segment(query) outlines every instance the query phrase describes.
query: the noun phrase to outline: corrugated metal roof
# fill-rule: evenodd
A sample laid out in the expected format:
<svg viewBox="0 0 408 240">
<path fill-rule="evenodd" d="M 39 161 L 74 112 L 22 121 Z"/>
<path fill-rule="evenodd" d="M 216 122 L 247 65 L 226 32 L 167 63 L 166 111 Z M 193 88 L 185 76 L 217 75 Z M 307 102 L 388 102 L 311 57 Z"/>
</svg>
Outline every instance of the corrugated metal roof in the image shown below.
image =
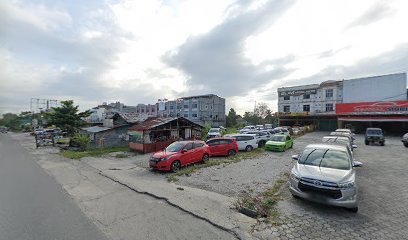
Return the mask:
<svg viewBox="0 0 408 240">
<path fill-rule="evenodd" d="M 187 119 L 183 117 L 156 117 L 154 118 L 150 118 L 148 119 L 144 122 L 134 126 L 129 129 L 130 130 L 138 130 L 140 131 L 152 129 L 154 128 L 173 121 L 177 119 L 179 119 L 180 123 L 181 126 L 183 122 L 187 122 L 192 126 L 199 127 L 201 128 L 202 126 Z"/>
<path fill-rule="evenodd" d="M 95 133 L 105 131 L 112 129 L 108 127 L 95 126 L 91 126 L 93 127 L 83 128 L 81 129 L 91 133 Z"/>
</svg>

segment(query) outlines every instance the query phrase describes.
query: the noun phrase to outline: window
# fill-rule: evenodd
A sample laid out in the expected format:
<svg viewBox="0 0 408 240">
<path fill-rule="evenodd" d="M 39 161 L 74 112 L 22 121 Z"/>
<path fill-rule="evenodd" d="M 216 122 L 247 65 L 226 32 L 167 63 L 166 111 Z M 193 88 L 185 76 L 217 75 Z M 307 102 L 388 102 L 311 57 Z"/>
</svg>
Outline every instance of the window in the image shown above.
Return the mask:
<svg viewBox="0 0 408 240">
<path fill-rule="evenodd" d="M 211 140 L 207 142 L 208 147 L 209 146 L 213 146 L 221 144 L 220 143 L 220 141 L 218 140 Z"/>
<path fill-rule="evenodd" d="M 183 149 L 188 151 L 192 149 L 193 149 L 193 144 L 192 143 L 188 143 Z"/>
<path fill-rule="evenodd" d="M 184 117 L 187 118 L 189 117 L 189 114 L 184 114 Z"/>
<path fill-rule="evenodd" d="M 283 100 L 290 100 L 290 96 L 284 96 Z"/>
<path fill-rule="evenodd" d="M 326 112 L 334 111 L 333 104 L 329 103 L 331 104 L 326 104 Z"/>
<path fill-rule="evenodd" d="M 189 107 L 189 105 L 184 105 L 184 109 L 188 109 Z"/>
<path fill-rule="evenodd" d="M 198 104 L 197 103 L 193 103 L 192 106 L 192 108 L 198 108 Z"/>
<path fill-rule="evenodd" d="M 326 98 L 332 98 L 333 96 L 333 89 L 326 89 Z"/>
<path fill-rule="evenodd" d="M 194 142 L 194 148 L 199 148 L 204 146 L 204 144 L 200 142 Z"/>
<path fill-rule="evenodd" d="M 303 99 L 310 99 L 310 94 L 305 94 L 304 96 L 303 94 Z"/>
<path fill-rule="evenodd" d="M 174 105 L 170 105 L 170 110 L 173 110 L 174 109 Z"/>
<path fill-rule="evenodd" d="M 222 139 L 221 141 L 220 139 L 220 144 L 231 144 L 232 140 L 228 139 Z"/>
<path fill-rule="evenodd" d="M 290 112 L 290 106 L 286 105 L 287 106 L 283 106 L 283 112 Z"/>
<path fill-rule="evenodd" d="M 306 112 L 310 112 L 310 105 L 303 105 L 303 111 Z"/>
<path fill-rule="evenodd" d="M 144 113 L 144 109 L 141 109 L 141 112 Z"/>
<path fill-rule="evenodd" d="M 192 116 L 193 118 L 197 118 L 197 113 L 193 113 Z"/>
</svg>

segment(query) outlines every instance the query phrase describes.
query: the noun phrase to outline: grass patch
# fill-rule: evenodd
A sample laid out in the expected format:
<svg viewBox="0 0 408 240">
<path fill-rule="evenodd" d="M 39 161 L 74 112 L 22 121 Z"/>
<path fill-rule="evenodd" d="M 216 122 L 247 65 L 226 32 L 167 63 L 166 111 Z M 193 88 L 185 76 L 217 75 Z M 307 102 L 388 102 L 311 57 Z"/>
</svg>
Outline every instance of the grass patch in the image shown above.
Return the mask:
<svg viewBox="0 0 408 240">
<path fill-rule="evenodd" d="M 120 154 L 117 154 L 116 153 L 115 158 L 126 158 L 129 156 L 127 154 L 119 153 Z"/>
<path fill-rule="evenodd" d="M 209 160 L 208 162 L 200 164 L 196 164 L 183 168 L 175 173 L 168 174 L 166 179 L 170 182 L 174 182 L 178 181 L 179 177 L 184 175 L 188 175 L 193 173 L 200 169 L 219 165 L 224 164 L 224 165 L 238 162 L 245 159 L 251 159 L 257 157 L 264 152 L 264 148 L 259 148 L 249 152 L 243 152 L 236 155 L 235 156 L 217 160 Z"/>
<path fill-rule="evenodd" d="M 66 137 L 68 138 L 60 138 L 56 140 L 56 143 L 59 144 L 64 144 L 68 145 L 70 140 L 70 138 Z"/>
<path fill-rule="evenodd" d="M 260 217 L 265 218 L 274 225 L 279 225 L 279 220 L 280 215 L 278 211 L 277 211 L 275 207 L 278 201 L 282 199 L 281 194 L 280 196 L 280 191 L 282 187 L 288 180 L 286 175 L 284 175 L 284 179 L 280 179 L 276 181 L 272 187 L 263 192 L 256 193 L 250 192 L 243 192 L 239 197 L 235 204 L 236 209 L 241 212 L 243 212 L 242 209 L 246 210 L 246 212 L 251 211 L 256 213 L 256 217 Z"/>
<path fill-rule="evenodd" d="M 128 152 L 131 150 L 127 147 L 114 147 L 112 148 L 105 148 L 91 149 L 84 151 L 77 151 L 65 150 L 61 152 L 62 155 L 67 158 L 74 159 L 79 159 L 85 157 L 94 157 L 99 156 L 110 153 L 115 152 Z"/>
</svg>

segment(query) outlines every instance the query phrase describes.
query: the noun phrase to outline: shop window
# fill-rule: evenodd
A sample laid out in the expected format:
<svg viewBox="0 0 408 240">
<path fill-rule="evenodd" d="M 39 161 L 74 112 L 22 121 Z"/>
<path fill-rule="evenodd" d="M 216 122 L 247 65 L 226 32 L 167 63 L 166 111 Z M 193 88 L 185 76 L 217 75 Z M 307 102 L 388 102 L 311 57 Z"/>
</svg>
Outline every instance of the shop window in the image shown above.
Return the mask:
<svg viewBox="0 0 408 240">
<path fill-rule="evenodd" d="M 286 112 L 290 112 L 290 106 L 288 105 L 284 106 L 283 107 L 283 111 Z"/>
</svg>

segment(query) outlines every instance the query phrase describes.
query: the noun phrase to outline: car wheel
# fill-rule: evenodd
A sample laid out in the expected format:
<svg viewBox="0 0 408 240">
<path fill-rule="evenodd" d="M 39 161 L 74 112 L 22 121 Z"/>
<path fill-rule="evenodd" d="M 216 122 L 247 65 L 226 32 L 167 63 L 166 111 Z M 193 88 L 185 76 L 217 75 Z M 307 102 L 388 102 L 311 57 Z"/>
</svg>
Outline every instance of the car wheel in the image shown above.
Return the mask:
<svg viewBox="0 0 408 240">
<path fill-rule="evenodd" d="M 386 144 L 383 142 L 381 142 L 380 145 L 383 146 Z"/>
<path fill-rule="evenodd" d="M 261 141 L 258 143 L 258 147 L 261 148 L 265 146 L 266 141 L 262 141 L 264 140 Z"/>
<path fill-rule="evenodd" d="M 365 143 L 365 145 L 369 145 L 369 141 L 366 140 Z"/>
<path fill-rule="evenodd" d="M 356 208 L 348 208 L 346 209 L 352 212 L 355 213 L 359 212 L 358 211 L 358 207 L 354 207 Z"/>
<path fill-rule="evenodd" d="M 180 170 L 181 166 L 181 162 L 179 160 L 175 160 L 171 165 L 171 171 L 174 172 L 178 172 L 176 171 Z"/>
<path fill-rule="evenodd" d="M 408 143 L 404 143 L 404 146 L 408 148 Z"/>
<path fill-rule="evenodd" d="M 207 162 L 209 161 L 209 155 L 208 154 L 204 154 L 202 158 L 202 162 L 206 163 Z"/>
<path fill-rule="evenodd" d="M 253 147 L 249 145 L 244 149 L 248 152 L 249 152 L 253 150 Z"/>
<path fill-rule="evenodd" d="M 293 148 L 293 142 L 290 147 L 291 148 Z"/>
<path fill-rule="evenodd" d="M 228 156 L 235 156 L 236 155 L 236 151 L 234 150 L 229 150 L 228 152 Z"/>
</svg>

